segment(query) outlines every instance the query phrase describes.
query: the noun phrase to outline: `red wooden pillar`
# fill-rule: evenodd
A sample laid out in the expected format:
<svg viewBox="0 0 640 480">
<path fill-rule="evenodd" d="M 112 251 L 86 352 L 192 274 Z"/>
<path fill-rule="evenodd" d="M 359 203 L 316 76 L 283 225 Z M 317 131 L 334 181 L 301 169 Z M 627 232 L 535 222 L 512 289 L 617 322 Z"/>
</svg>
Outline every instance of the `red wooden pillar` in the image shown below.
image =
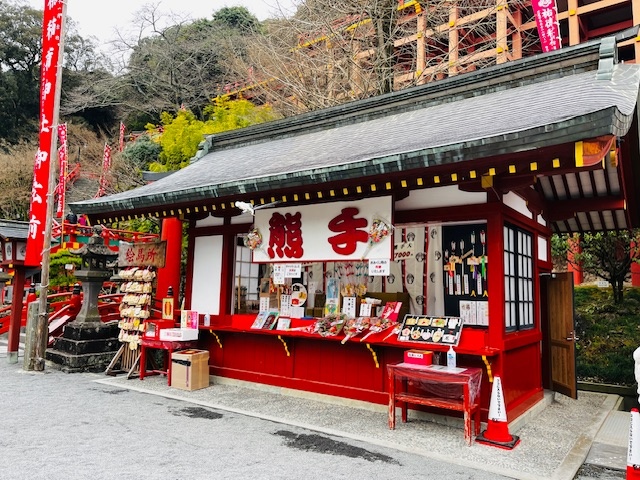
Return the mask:
<svg viewBox="0 0 640 480">
<path fill-rule="evenodd" d="M 25 275 L 25 266 L 14 266 L 13 291 L 13 295 L 12 299 L 10 323 L 8 335 L 8 353 L 7 357 L 9 363 L 18 363 L 19 340 L 21 325 L 21 321 L 23 306 Z"/>
<path fill-rule="evenodd" d="M 631 283 L 633 287 L 640 287 L 640 264 L 633 260 L 631 264 Z M 639 252 L 637 243 L 632 240 L 630 249 L 631 251 L 631 257 L 636 260 L 639 257 L 638 252 Z"/>
<path fill-rule="evenodd" d="M 174 300 L 177 305 L 177 297 L 179 296 L 181 275 L 180 271 L 182 244 L 182 222 L 177 218 L 167 218 L 162 221 L 161 234 L 161 240 L 166 241 L 166 250 L 165 267 L 158 269 L 157 278 L 157 287 L 156 294 L 157 298 L 164 298 L 167 294 L 168 288 L 173 286 Z"/>
<path fill-rule="evenodd" d="M 567 270 L 573 274 L 574 285 L 579 285 L 583 283 L 584 279 L 584 273 L 580 264 L 574 260 L 574 255 L 581 252 L 581 247 L 578 239 L 573 238 L 569 238 L 568 240 L 567 261 Z"/>
<path fill-rule="evenodd" d="M 633 287 L 640 287 L 640 264 L 634 261 L 631 265 L 631 282 Z"/>
</svg>

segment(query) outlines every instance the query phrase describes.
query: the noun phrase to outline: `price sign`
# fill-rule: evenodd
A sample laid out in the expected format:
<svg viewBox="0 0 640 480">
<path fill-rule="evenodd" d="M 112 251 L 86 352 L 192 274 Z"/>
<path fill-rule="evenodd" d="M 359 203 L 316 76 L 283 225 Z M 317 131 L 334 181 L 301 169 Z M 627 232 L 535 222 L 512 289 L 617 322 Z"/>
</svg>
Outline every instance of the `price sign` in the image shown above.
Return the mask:
<svg viewBox="0 0 640 480">
<path fill-rule="evenodd" d="M 401 261 L 409 259 L 414 257 L 415 253 L 414 242 L 403 242 L 394 245 L 394 260 Z"/>
</svg>

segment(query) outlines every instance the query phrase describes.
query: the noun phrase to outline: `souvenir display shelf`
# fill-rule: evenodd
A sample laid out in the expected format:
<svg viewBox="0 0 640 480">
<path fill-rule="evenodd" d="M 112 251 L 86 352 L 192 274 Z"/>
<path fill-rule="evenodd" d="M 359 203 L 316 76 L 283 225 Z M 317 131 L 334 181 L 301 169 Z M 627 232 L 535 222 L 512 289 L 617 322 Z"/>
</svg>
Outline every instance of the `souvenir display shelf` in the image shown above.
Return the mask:
<svg viewBox="0 0 640 480">
<path fill-rule="evenodd" d="M 120 270 L 119 275 L 124 281 L 120 287 L 120 292 L 124 294 L 120 306 L 120 318 L 119 325 L 120 329 L 119 340 L 128 345 L 131 350 L 136 350 L 140 345 L 145 326 L 144 321 L 150 317 L 150 308 L 153 296 L 153 284 L 156 274 L 151 268 L 142 268 L 132 267 L 126 269 Z"/>
</svg>

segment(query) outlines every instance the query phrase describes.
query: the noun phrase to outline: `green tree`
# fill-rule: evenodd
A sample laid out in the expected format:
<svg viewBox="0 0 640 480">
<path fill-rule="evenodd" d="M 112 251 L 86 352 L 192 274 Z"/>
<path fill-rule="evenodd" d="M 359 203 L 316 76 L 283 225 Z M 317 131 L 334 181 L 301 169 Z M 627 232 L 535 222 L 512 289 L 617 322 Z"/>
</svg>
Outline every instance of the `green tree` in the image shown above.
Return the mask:
<svg viewBox="0 0 640 480">
<path fill-rule="evenodd" d="M 23 6 L 0 2 L 0 138 L 10 143 L 18 143 L 31 137 L 38 131 L 39 93 L 39 80 L 41 53 L 42 12 Z"/>
<path fill-rule="evenodd" d="M 219 10 L 214 14 L 213 19 L 214 23 L 221 26 L 226 27 L 239 33 L 244 33 L 257 32 L 262 28 L 259 20 L 244 7 L 238 6 L 232 7 L 225 7 Z"/>
<path fill-rule="evenodd" d="M 64 287 L 73 285 L 77 282 L 77 278 L 74 276 L 73 271 L 81 266 L 81 258 L 77 255 L 71 254 L 69 250 L 65 249 L 61 249 L 50 255 L 50 281 L 49 285 L 52 287 Z M 68 269 L 67 265 L 70 265 L 72 269 Z"/>
<path fill-rule="evenodd" d="M 582 234 L 573 238 L 579 241 L 580 251 L 574 253 L 574 262 L 580 264 L 584 271 L 609 282 L 612 287 L 613 302 L 618 305 L 623 301 L 624 283 L 630 274 L 631 264 L 640 260 L 640 230 L 629 231 L 624 229 L 619 231 L 612 231 Z"/>
<path fill-rule="evenodd" d="M 38 131 L 39 111 L 40 66 L 42 53 L 42 30 L 43 12 L 23 5 L 15 0 L 11 2 L 0 1 L 0 139 L 8 143 L 15 144 L 27 140 L 33 140 Z M 96 53 L 95 42 L 82 38 L 77 32 L 75 23 L 69 18 L 67 22 L 63 67 L 62 95 L 63 99 L 77 83 L 80 77 L 95 68 L 100 57 Z"/>
<path fill-rule="evenodd" d="M 158 161 L 162 148 L 158 143 L 153 141 L 149 135 L 140 135 L 136 140 L 125 148 L 122 153 L 123 159 L 140 171 L 149 170 L 149 165 Z"/>
<path fill-rule="evenodd" d="M 165 112 L 161 114 L 162 128 L 162 134 L 158 136 L 157 140 L 162 148 L 159 158 L 159 164 L 151 164 L 150 169 L 157 171 L 182 169 L 196 153 L 199 145 L 206 135 L 237 129 L 264 122 L 278 118 L 269 105 L 257 106 L 245 99 L 231 100 L 225 97 L 217 97 L 212 104 L 204 108 L 205 121 L 200 120 L 191 112 L 187 110 L 181 110 L 175 115 Z M 156 125 L 148 125 L 149 132 L 155 131 Z"/>
</svg>

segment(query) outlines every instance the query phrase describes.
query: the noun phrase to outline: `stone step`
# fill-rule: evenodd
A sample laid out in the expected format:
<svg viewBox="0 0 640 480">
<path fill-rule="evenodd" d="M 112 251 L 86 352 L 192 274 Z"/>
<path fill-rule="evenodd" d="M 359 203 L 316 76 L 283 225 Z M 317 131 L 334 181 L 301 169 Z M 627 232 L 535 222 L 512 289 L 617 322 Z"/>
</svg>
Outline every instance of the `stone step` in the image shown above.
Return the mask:
<svg viewBox="0 0 640 480">
<path fill-rule="evenodd" d="M 117 338 L 100 339 L 90 340 L 75 340 L 62 337 L 55 338 L 51 348 L 54 350 L 75 355 L 95 353 L 110 352 L 116 350 L 120 347 L 120 343 Z"/>
<path fill-rule="evenodd" d="M 75 355 L 51 349 L 47 349 L 45 353 L 45 358 L 48 366 L 61 370 L 67 373 L 86 372 L 103 372 L 117 353 L 117 350 L 109 352 L 91 353 L 79 355 Z"/>
<path fill-rule="evenodd" d="M 89 340 L 104 339 L 117 338 L 119 331 L 117 321 L 107 322 L 108 323 L 96 322 L 83 323 L 71 322 L 65 326 L 61 337 L 73 340 Z"/>
</svg>

